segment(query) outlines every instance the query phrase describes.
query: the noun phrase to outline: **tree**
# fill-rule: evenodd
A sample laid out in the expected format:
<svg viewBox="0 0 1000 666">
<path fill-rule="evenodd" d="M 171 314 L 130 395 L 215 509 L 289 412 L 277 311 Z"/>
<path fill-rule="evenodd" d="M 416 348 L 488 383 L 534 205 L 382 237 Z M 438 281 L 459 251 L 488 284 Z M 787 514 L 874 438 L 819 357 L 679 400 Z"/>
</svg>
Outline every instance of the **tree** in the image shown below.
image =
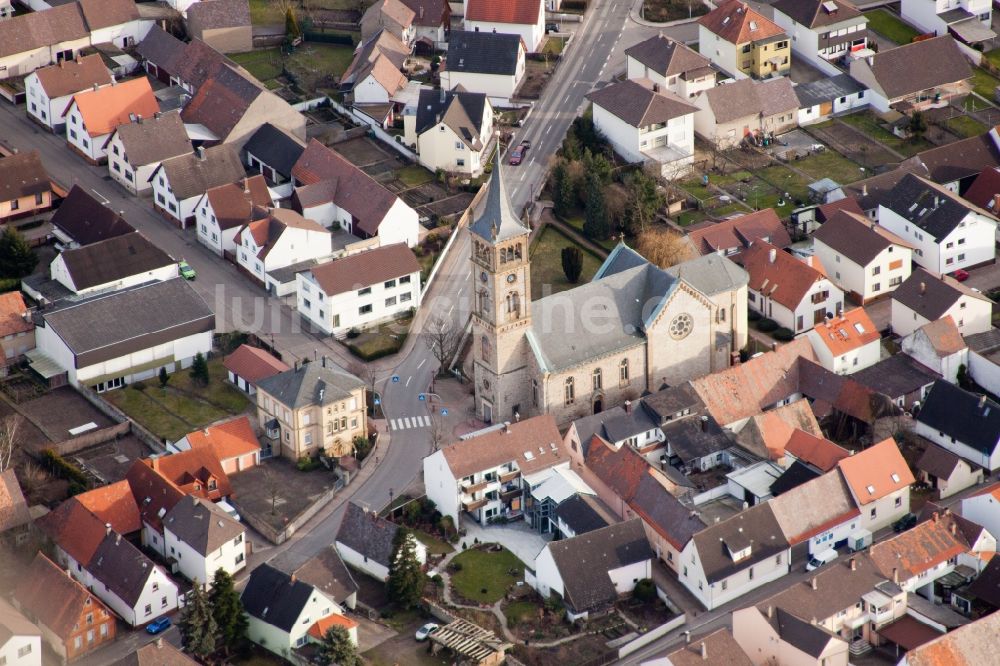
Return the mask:
<svg viewBox="0 0 1000 666">
<path fill-rule="evenodd" d="M 429 416 L 430 422 L 429 435 L 431 442 L 432 451 L 435 452 L 448 442 L 449 436 L 444 419 L 436 410 Z"/>
<path fill-rule="evenodd" d="M 287 43 L 292 43 L 301 37 L 301 33 L 295 13 L 292 7 L 288 6 L 285 12 L 285 35 Z"/>
<path fill-rule="evenodd" d="M 610 235 L 610 227 L 608 223 L 606 206 L 602 184 L 594 174 L 588 174 L 586 179 L 588 192 L 583 230 L 584 235 L 591 240 L 604 240 Z"/>
<path fill-rule="evenodd" d="M 914 142 L 919 141 L 923 136 L 927 130 L 927 124 L 921 112 L 917 111 L 911 116 L 907 127 L 910 134 L 910 140 Z"/>
<path fill-rule="evenodd" d="M 636 249 L 643 257 L 661 268 L 667 268 L 692 258 L 694 253 L 685 237 L 667 229 L 661 228 L 651 228 L 639 234 Z"/>
<path fill-rule="evenodd" d="M 567 216 L 575 201 L 574 183 L 570 175 L 565 161 L 560 159 L 556 161 L 552 173 L 553 184 L 552 182 L 554 211 L 557 216 L 563 217 Z"/>
<path fill-rule="evenodd" d="M 158 374 L 158 380 L 161 388 L 165 388 L 169 381 L 169 375 L 165 367 L 161 367 Z"/>
<path fill-rule="evenodd" d="M 450 320 L 440 315 L 436 315 L 426 323 L 423 334 L 426 344 L 439 363 L 437 372 L 438 376 L 445 374 L 461 343 L 462 336 L 461 331 L 455 328 Z"/>
<path fill-rule="evenodd" d="M 14 454 L 19 440 L 20 421 L 22 417 L 16 414 L 13 414 L 0 421 L 0 472 L 4 472 L 12 466 Z"/>
<path fill-rule="evenodd" d="M 277 501 L 281 496 L 281 487 L 277 479 L 266 466 L 261 466 L 261 474 L 263 478 L 263 485 L 265 492 L 271 503 L 271 516 L 276 514 Z"/>
<path fill-rule="evenodd" d="M 561 259 L 563 271 L 566 278 L 570 283 L 575 284 L 579 281 L 583 266 L 583 257 L 581 249 L 575 246 L 569 246 L 562 249 L 561 254 Z"/>
<path fill-rule="evenodd" d="M 407 529 L 399 527 L 394 538 L 394 546 L 387 583 L 387 590 L 390 598 L 404 608 L 412 608 L 418 603 L 422 595 L 425 582 L 425 577 L 416 554 L 413 537 Z"/>
<path fill-rule="evenodd" d="M 227 655 L 241 644 L 246 634 L 248 622 L 239 593 L 235 590 L 233 578 L 225 569 L 219 568 L 214 575 L 209 599 L 212 615 L 218 631 L 221 644 Z"/>
<path fill-rule="evenodd" d="M 190 375 L 193 381 L 206 387 L 209 382 L 209 370 L 207 362 L 203 354 L 199 351 L 195 357 L 190 368 Z"/>
<path fill-rule="evenodd" d="M 24 238 L 12 225 L 7 224 L 0 238 L 0 278 L 11 279 L 19 279 L 31 274 L 38 262 L 38 257 Z"/>
<path fill-rule="evenodd" d="M 357 648 L 353 643 L 347 630 L 341 626 L 333 626 L 326 633 L 320 646 L 320 656 L 324 663 L 333 664 L 340 666 L 359 666 L 363 663 L 357 652 Z"/>
<path fill-rule="evenodd" d="M 659 188 L 656 180 L 643 171 L 637 170 L 627 175 L 625 179 L 625 186 L 628 197 L 627 212 L 627 223 L 631 232 L 636 235 L 646 230 L 653 221 L 656 215 L 666 204 L 666 198 Z"/>
<path fill-rule="evenodd" d="M 195 656 L 203 659 L 215 651 L 217 626 L 207 596 L 198 581 L 195 580 L 192 588 L 188 595 L 185 608 L 178 624 L 182 639 L 184 650 Z"/>
<path fill-rule="evenodd" d="M 594 154 L 589 148 L 585 149 L 582 161 L 586 173 L 594 175 L 599 183 L 605 186 L 611 182 L 613 169 L 611 164 L 603 154 L 600 153 Z"/>
</svg>

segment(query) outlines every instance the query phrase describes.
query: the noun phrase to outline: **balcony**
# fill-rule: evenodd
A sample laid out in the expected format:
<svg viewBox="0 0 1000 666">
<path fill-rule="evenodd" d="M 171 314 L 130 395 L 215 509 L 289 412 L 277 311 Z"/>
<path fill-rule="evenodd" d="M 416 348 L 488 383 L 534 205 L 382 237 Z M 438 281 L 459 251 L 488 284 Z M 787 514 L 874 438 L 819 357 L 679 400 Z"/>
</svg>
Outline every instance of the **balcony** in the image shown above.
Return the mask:
<svg viewBox="0 0 1000 666">
<path fill-rule="evenodd" d="M 513 498 L 519 496 L 523 489 L 519 486 L 508 486 L 500 488 L 500 497 L 502 501 L 506 502 Z"/>
<path fill-rule="evenodd" d="M 489 482 L 485 480 L 478 482 L 462 482 L 461 487 L 463 492 L 471 494 L 483 490 L 487 486 Z"/>
<path fill-rule="evenodd" d="M 472 512 L 477 510 L 481 508 L 487 504 L 488 500 L 484 498 L 480 499 L 462 500 L 463 509 L 468 512 Z"/>
<path fill-rule="evenodd" d="M 506 483 L 515 479 L 520 476 L 520 470 L 512 470 L 510 471 L 501 473 L 498 478 L 501 483 Z"/>
</svg>

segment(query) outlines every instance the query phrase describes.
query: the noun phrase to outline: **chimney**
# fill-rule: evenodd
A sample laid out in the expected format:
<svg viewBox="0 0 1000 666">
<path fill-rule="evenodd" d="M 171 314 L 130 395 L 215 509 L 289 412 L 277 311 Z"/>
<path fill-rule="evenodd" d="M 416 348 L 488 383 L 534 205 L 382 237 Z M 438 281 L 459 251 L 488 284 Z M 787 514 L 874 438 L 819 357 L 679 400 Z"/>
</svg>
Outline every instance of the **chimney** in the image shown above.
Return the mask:
<svg viewBox="0 0 1000 666">
<path fill-rule="evenodd" d="M 993 198 L 992 206 L 987 208 L 992 211 L 997 211 L 1000 207 L 1000 194 L 995 194 Z"/>
<path fill-rule="evenodd" d="M 654 82 L 652 86 L 652 91 L 655 93 L 659 93 L 659 84 L 655 82 Z"/>
<path fill-rule="evenodd" d="M 685 643 L 690 643 L 691 637 L 691 633 L 690 631 L 686 631 L 684 632 L 685 638 Z"/>
<path fill-rule="evenodd" d="M 921 296 L 925 295 L 926 291 L 926 283 L 922 281 L 919 284 L 919 293 Z"/>
<path fill-rule="evenodd" d="M 112 527 L 111 523 L 106 523 L 105 526 L 106 531 L 106 535 L 110 535 L 111 531 L 112 531 Z"/>
<path fill-rule="evenodd" d="M 956 524 L 953 520 L 950 524 L 950 531 L 952 536 L 956 536 Z"/>
<path fill-rule="evenodd" d="M 812 590 L 817 590 L 818 585 L 817 582 L 817 577 L 813 576 L 810 581 L 810 586 Z"/>
<path fill-rule="evenodd" d="M 766 610 L 766 614 L 769 619 L 773 618 L 773 607 L 772 605 L 768 605 Z"/>
<path fill-rule="evenodd" d="M 294 585 L 297 581 L 296 575 L 293 572 L 290 576 L 290 584 Z"/>
<path fill-rule="evenodd" d="M 810 255 L 805 257 L 805 262 L 807 266 L 812 267 L 813 267 L 813 257 Z"/>
<path fill-rule="evenodd" d="M 130 112 L 129 115 L 129 119 L 131 123 L 135 123 L 137 121 L 137 117 L 135 113 Z"/>
<path fill-rule="evenodd" d="M 249 182 L 248 178 L 244 177 L 243 182 L 244 180 L 244 194 L 250 194 Z"/>
<path fill-rule="evenodd" d="M 141 114 L 137 114 L 136 117 L 137 122 L 138 124 L 142 124 L 143 122 L 143 117 Z"/>
<path fill-rule="evenodd" d="M 855 557 L 851 557 L 849 560 L 850 570 L 853 571 L 857 571 L 857 562 Z"/>
<path fill-rule="evenodd" d="M 867 184 L 863 184 L 862 187 L 862 195 L 866 197 L 868 196 L 868 191 Z"/>
<path fill-rule="evenodd" d="M 703 432 L 707 432 L 708 426 L 708 416 L 704 415 L 700 417 L 700 421 L 701 429 Z"/>
<path fill-rule="evenodd" d="M 99 88 L 99 84 L 95 83 L 93 84 L 92 85 L 92 89 L 93 91 L 97 91 Z"/>
<path fill-rule="evenodd" d="M 985 407 L 986 397 L 985 395 L 981 395 L 979 399 L 979 404 L 978 402 L 979 409 L 983 409 Z"/>
<path fill-rule="evenodd" d="M 511 432 L 511 427 L 510 429 L 511 424 L 509 421 L 505 421 L 504 424 L 504 428 L 503 432 L 506 434 L 510 434 Z"/>
<path fill-rule="evenodd" d="M 777 249 L 772 247 L 769 251 L 769 263 L 775 263 L 777 254 Z"/>
<path fill-rule="evenodd" d="M 198 146 L 196 150 L 198 160 L 204 160 L 205 158 L 205 150 L 204 146 Z"/>
<path fill-rule="evenodd" d="M 630 400 L 626 400 L 624 404 L 624 408 L 627 415 L 632 413 L 632 403 Z"/>
<path fill-rule="evenodd" d="M 121 541 L 121 536 L 120 534 L 116 534 L 115 545 L 118 546 L 120 545 Z"/>
<path fill-rule="evenodd" d="M 424 8 L 425 7 L 421 6 L 419 8 L 419 18 L 421 21 L 424 17 Z"/>
<path fill-rule="evenodd" d="M 72 579 L 72 576 L 71 569 L 68 568 L 64 570 L 68 578 Z"/>
<path fill-rule="evenodd" d="M 899 575 L 898 568 L 894 567 L 893 566 L 892 572 L 893 582 L 898 585 L 899 581 Z"/>
<path fill-rule="evenodd" d="M 707 647 L 707 643 L 704 641 L 702 641 L 701 646 L 701 657 L 703 661 L 707 661 L 708 657 Z"/>
<path fill-rule="evenodd" d="M 157 111 L 155 112 L 154 113 L 154 119 L 160 119 L 162 116 L 162 112 L 158 111 Z"/>
</svg>

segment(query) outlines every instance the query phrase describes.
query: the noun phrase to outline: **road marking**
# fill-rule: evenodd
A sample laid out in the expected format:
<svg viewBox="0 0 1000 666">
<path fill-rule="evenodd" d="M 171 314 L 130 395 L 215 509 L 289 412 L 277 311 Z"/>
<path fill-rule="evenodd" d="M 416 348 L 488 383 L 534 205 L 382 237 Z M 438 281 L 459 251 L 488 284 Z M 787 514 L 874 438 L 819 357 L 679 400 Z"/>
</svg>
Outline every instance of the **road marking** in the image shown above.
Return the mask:
<svg viewBox="0 0 1000 666">
<path fill-rule="evenodd" d="M 447 316 L 450 316 L 452 313 L 455 307 L 456 306 L 452 305 L 447 314 Z M 418 367 L 419 369 L 419 366 Z"/>
<path fill-rule="evenodd" d="M 405 417 L 404 420 L 406 429 L 412 427 L 410 418 L 409 417 Z"/>
<path fill-rule="evenodd" d="M 100 199 L 103 205 L 108 205 L 110 204 L 110 200 L 105 197 L 101 194 L 95 189 L 91 188 L 93 193 Z"/>
<path fill-rule="evenodd" d="M 418 369 L 423 366 L 427 359 L 425 358 L 423 359 L 422 359 L 418 365 Z"/>
<path fill-rule="evenodd" d="M 552 124 L 548 125 L 544 133 L 547 135 L 551 132 L 552 128 Z"/>
<path fill-rule="evenodd" d="M 518 180 L 521 181 L 523 181 L 526 175 L 526 171 L 522 171 L 520 176 Z"/>
<path fill-rule="evenodd" d="M 398 420 L 394 419 L 390 420 L 390 425 L 393 430 L 395 430 L 399 429 L 399 425 Z"/>
<path fill-rule="evenodd" d="M 405 387 L 408 387 L 412 379 L 412 376 L 409 376 L 405 384 Z"/>
<path fill-rule="evenodd" d="M 518 188 L 516 186 L 511 192 L 511 198 L 515 197 L 516 193 Z"/>
<path fill-rule="evenodd" d="M 429 427 L 431 424 L 431 420 L 428 416 L 422 415 L 423 416 L 406 417 L 402 417 L 390 420 L 389 424 L 392 430 L 404 430 L 408 429 Z"/>
<path fill-rule="evenodd" d="M 568 104 L 569 101 L 571 96 L 571 93 L 567 93 L 566 98 L 565 96 L 564 101 L 563 105 Z"/>
<path fill-rule="evenodd" d="M 427 427 L 431 425 L 431 421 L 429 417 L 425 415 L 425 416 L 422 417 L 423 421 L 423 427 Z"/>
</svg>

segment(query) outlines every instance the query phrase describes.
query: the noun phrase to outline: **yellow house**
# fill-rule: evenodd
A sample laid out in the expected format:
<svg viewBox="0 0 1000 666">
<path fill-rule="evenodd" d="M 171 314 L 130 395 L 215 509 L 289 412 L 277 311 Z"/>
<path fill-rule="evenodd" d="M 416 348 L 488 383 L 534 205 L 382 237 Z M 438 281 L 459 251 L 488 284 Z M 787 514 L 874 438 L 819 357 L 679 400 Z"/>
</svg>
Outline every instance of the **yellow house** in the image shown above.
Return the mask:
<svg viewBox="0 0 1000 666">
<path fill-rule="evenodd" d="M 791 65 L 791 54 L 790 39 L 783 29 L 739 0 L 728 0 L 699 20 L 699 52 L 727 72 L 739 78 L 741 74 L 757 78 L 763 78 L 787 74 Z"/>
</svg>

